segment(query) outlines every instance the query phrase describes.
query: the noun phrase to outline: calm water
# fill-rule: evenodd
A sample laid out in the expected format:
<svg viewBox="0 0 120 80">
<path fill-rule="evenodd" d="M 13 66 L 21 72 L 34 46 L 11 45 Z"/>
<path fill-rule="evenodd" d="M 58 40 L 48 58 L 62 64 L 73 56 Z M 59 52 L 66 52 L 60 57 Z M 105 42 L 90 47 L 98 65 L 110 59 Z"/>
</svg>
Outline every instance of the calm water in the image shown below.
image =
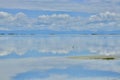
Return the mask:
<svg viewBox="0 0 120 80">
<path fill-rule="evenodd" d="M 120 56 L 120 36 L 91 36 L 89 35 L 85 36 L 75 35 L 57 36 L 53 35 L 55 36 L 1 36 L 0 39 L 0 80 L 120 80 L 120 61 L 119 59 L 109 60 L 94 60 L 96 59 L 89 60 L 81 59 L 77 59 L 69 58 L 73 56 L 77 56 L 104 55 L 111 55 Z"/>
</svg>

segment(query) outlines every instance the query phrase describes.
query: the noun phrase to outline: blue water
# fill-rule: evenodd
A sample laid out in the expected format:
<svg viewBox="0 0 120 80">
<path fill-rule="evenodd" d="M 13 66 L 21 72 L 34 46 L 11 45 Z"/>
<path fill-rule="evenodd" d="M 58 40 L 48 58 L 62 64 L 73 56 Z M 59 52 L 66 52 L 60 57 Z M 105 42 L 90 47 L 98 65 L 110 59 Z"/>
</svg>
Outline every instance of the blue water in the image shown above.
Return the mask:
<svg viewBox="0 0 120 80">
<path fill-rule="evenodd" d="M 94 35 L 95 36 L 89 35 L 39 35 L 35 36 L 31 35 L 24 36 L 18 35 L 20 36 L 1 36 L 0 39 L 0 80 L 118 80 L 120 79 L 119 74 L 120 76 L 120 61 L 119 59 L 111 60 L 85 60 L 69 58 L 73 56 L 77 56 L 104 55 L 111 55 L 120 56 L 120 37 L 119 35 L 115 36 L 101 35 L 98 36 Z"/>
</svg>

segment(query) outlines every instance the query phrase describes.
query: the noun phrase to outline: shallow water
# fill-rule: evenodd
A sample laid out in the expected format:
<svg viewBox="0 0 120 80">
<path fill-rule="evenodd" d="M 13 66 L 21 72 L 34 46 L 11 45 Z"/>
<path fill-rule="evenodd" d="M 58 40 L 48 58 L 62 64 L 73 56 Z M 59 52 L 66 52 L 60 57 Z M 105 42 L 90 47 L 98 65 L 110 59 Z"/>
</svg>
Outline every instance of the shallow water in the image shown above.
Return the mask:
<svg viewBox="0 0 120 80">
<path fill-rule="evenodd" d="M 93 60 L 85 59 L 76 59 L 70 58 L 68 57 L 77 56 L 85 56 L 98 55 L 96 56 L 103 55 L 111 55 L 120 56 L 120 36 L 106 36 L 108 35 L 101 36 L 81 35 L 75 35 L 49 36 L 51 35 L 46 36 L 42 36 L 38 35 L 40 36 L 1 36 L 0 39 L 0 80 L 94 80 L 118 80 L 120 79 L 119 74 L 120 76 L 120 61 L 119 59 L 109 60 L 91 59 Z"/>
</svg>

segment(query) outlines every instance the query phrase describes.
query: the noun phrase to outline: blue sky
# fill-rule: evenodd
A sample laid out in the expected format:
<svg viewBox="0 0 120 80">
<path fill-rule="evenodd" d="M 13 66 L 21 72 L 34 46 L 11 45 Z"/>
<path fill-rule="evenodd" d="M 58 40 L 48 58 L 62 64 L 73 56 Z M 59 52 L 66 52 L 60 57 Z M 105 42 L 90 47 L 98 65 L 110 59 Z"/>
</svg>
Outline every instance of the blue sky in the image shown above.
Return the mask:
<svg viewBox="0 0 120 80">
<path fill-rule="evenodd" d="M 120 7 L 120 1 L 118 0 L 76 0 L 14 0 L 8 1 L 0 0 L 0 30 L 44 30 L 67 31 L 74 31 L 72 30 L 78 31 L 82 31 L 86 30 L 95 31 L 105 30 L 110 31 L 120 30 L 120 11 L 119 13 Z"/>
<path fill-rule="evenodd" d="M 59 14 L 68 14 L 72 16 L 82 16 L 87 17 L 91 15 L 92 14 L 94 13 L 81 12 L 67 11 L 56 11 L 42 10 L 34 10 L 20 9 L 9 9 L 1 8 L 0 10 L 4 12 L 6 12 L 10 13 L 14 15 L 20 12 L 22 12 L 26 14 L 28 16 L 32 18 L 38 17 L 40 15 L 46 15 Z"/>
</svg>

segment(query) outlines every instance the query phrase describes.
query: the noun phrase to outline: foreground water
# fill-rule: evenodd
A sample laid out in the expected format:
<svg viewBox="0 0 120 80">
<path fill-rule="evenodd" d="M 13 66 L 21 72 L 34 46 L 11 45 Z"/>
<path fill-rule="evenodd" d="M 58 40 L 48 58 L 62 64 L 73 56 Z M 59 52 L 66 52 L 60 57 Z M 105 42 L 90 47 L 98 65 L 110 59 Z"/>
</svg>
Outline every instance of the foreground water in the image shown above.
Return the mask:
<svg viewBox="0 0 120 80">
<path fill-rule="evenodd" d="M 69 57 L 87 56 L 87 57 L 91 56 L 95 57 L 96 56 L 115 56 L 119 57 L 120 55 L 120 36 L 111 36 L 103 35 L 105 36 L 77 35 L 70 35 L 58 36 L 52 35 L 54 36 L 47 35 L 49 36 L 44 35 L 46 36 L 1 36 L 0 39 L 0 80 L 119 80 L 120 78 L 120 60 L 118 59 L 111 60 L 93 59 L 84 59 L 86 58 L 79 59 L 71 58 Z"/>
</svg>

